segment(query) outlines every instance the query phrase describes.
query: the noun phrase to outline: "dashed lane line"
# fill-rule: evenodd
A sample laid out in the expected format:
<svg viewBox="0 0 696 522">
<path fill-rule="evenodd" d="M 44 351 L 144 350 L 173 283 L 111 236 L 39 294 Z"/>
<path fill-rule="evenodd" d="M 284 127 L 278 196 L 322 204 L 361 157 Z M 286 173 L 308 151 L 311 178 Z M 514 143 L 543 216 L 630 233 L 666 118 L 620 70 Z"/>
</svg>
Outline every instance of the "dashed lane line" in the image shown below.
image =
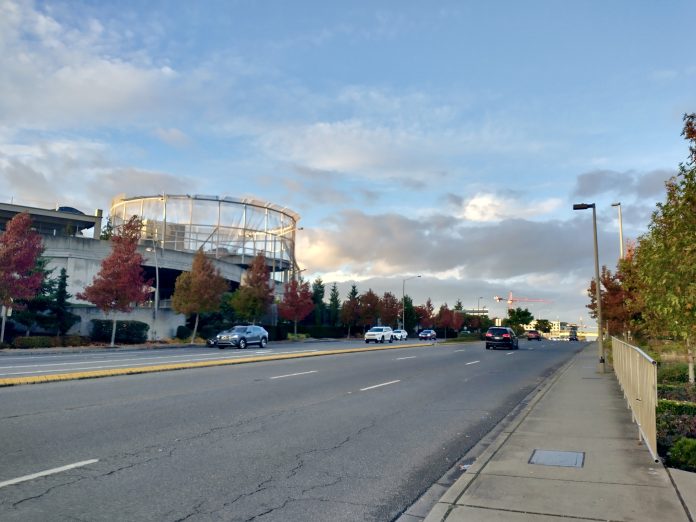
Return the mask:
<svg viewBox="0 0 696 522">
<path fill-rule="evenodd" d="M 366 391 L 385 386 L 393 384 L 400 382 L 400 380 L 396 380 L 384 383 L 383 383 L 368 387 L 360 389 L 360 391 Z"/>
<path fill-rule="evenodd" d="M 296 373 L 283 375 L 270 377 L 269 379 L 277 379 L 302 375 L 317 373 L 319 371 L 313 370 L 315 371 L 309 371 Z"/>
<path fill-rule="evenodd" d="M 418 356 L 410 356 L 406 357 L 396 358 L 396 360 L 403 360 L 416 358 Z"/>
<path fill-rule="evenodd" d="M 471 365 L 476 364 L 481 362 L 478 360 L 476 361 L 474 361 L 466 363 L 465 365 Z"/>
<path fill-rule="evenodd" d="M 9 480 L 0 483 L 0 488 L 32 480 L 38 478 L 66 471 L 98 462 L 98 459 L 92 459 L 75 463 L 64 466 L 43 471 Z"/>
</svg>

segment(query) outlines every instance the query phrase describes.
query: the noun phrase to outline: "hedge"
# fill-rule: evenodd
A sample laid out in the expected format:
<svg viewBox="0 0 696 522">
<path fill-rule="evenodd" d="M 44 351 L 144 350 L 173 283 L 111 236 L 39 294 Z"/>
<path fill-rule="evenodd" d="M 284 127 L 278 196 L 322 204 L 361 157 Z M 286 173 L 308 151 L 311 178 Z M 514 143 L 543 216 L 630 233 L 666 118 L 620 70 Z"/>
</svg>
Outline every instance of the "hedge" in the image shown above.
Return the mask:
<svg viewBox="0 0 696 522">
<path fill-rule="evenodd" d="M 682 384 L 658 384 L 657 388 L 658 392 L 658 397 L 661 399 L 666 399 L 680 401 L 696 402 L 696 385 L 686 383 Z"/>
<path fill-rule="evenodd" d="M 696 438 L 682 437 L 677 440 L 669 451 L 667 462 L 670 466 L 687 471 L 696 472 Z"/>
<path fill-rule="evenodd" d="M 149 324 L 139 321 L 135 321 L 129 320 L 127 321 L 117 321 L 115 342 L 127 344 L 134 344 L 146 342 L 149 328 Z M 91 322 L 91 337 L 93 341 L 110 342 L 112 333 L 113 320 L 103 320 L 93 319 Z"/>
<path fill-rule="evenodd" d="M 696 416 L 696 403 L 692 402 L 660 399 L 657 406 L 657 413 L 669 413 L 677 415 L 689 415 Z"/>
<path fill-rule="evenodd" d="M 67 336 L 35 336 L 25 337 L 27 336 L 16 337 L 12 343 L 12 347 L 21 349 L 32 348 L 57 347 L 82 346 L 88 345 L 90 342 L 90 338 L 77 335 L 69 335 Z"/>
<path fill-rule="evenodd" d="M 657 378 L 657 383 L 684 383 L 688 382 L 688 365 L 685 363 L 665 363 L 667 364 L 662 364 L 658 367 Z"/>
</svg>

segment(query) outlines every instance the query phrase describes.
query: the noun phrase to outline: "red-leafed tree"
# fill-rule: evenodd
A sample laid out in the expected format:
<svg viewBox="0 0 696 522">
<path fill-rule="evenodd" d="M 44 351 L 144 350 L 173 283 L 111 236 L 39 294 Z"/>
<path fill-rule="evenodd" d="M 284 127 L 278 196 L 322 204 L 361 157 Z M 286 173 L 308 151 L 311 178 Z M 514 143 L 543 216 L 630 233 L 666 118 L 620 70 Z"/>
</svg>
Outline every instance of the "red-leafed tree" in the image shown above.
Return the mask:
<svg viewBox="0 0 696 522">
<path fill-rule="evenodd" d="M 380 317 L 383 325 L 393 325 L 395 326 L 400 316 L 401 310 L 401 301 L 389 292 L 385 292 L 381 301 L 381 310 Z"/>
<path fill-rule="evenodd" d="M 369 289 L 365 294 L 361 295 L 359 300 L 360 306 L 359 319 L 359 323 L 364 329 L 368 326 L 372 326 L 376 324 L 380 315 L 380 305 L 381 305 L 379 296 Z"/>
<path fill-rule="evenodd" d="M 455 309 L 451 311 L 452 320 L 451 318 L 451 327 L 457 332 L 459 332 L 464 324 L 465 319 L 464 314 L 460 311 Z"/>
<path fill-rule="evenodd" d="M 340 320 L 347 328 L 347 337 L 350 338 L 351 328 L 355 326 L 359 318 L 360 308 L 360 299 L 356 285 L 353 284 L 346 300 L 342 304 L 340 312 Z"/>
<path fill-rule="evenodd" d="M 144 279 L 144 271 L 142 267 L 143 258 L 137 251 L 137 245 L 141 235 L 142 222 L 137 216 L 133 216 L 117 230 L 111 238 L 112 250 L 111 254 L 102 261 L 100 270 L 91 285 L 87 286 L 84 291 L 75 295 L 80 299 L 89 301 L 107 315 L 116 311 L 125 312 L 131 312 L 134 306 L 143 302 L 149 297 L 149 286 L 151 282 Z M 113 347 L 115 340 L 117 318 L 113 317 L 111 343 Z"/>
<path fill-rule="evenodd" d="M 195 314 L 195 321 L 190 343 L 194 342 L 197 331 L 200 313 L 217 312 L 220 308 L 223 294 L 229 289 L 228 283 L 205 255 L 202 250 L 198 250 L 193 260 L 191 272 L 184 272 L 177 277 L 175 284 L 175 289 L 172 299 L 172 307 L 175 311 L 187 315 Z"/>
<path fill-rule="evenodd" d="M 31 229 L 31 219 L 28 213 L 21 213 L 16 215 L 7 223 L 5 231 L 0 238 L 0 304 L 5 307 L 2 314 L 2 324 L 0 332 L 0 342 L 4 342 L 4 334 L 6 318 L 6 311 L 18 299 L 31 299 L 37 294 L 43 279 L 43 273 L 37 269 L 37 261 L 43 249 L 40 235 Z M 21 305 L 15 304 L 15 308 Z"/>
<path fill-rule="evenodd" d="M 428 298 L 425 304 L 415 307 L 416 314 L 418 318 L 419 323 L 421 327 L 429 328 L 433 328 L 433 317 L 434 307 L 430 298 Z"/>
<path fill-rule="evenodd" d="M 447 303 L 443 303 L 445 304 L 441 305 L 435 318 L 436 325 L 444 330 L 444 334 L 445 340 L 447 337 L 447 330 L 452 327 L 452 312 L 448 307 Z"/>
<path fill-rule="evenodd" d="M 285 284 L 283 300 L 278 306 L 278 311 L 282 319 L 294 321 L 294 334 L 297 335 L 297 323 L 309 315 L 315 306 L 313 299 L 313 294 L 308 282 L 300 282 L 293 280 L 289 283 Z"/>
</svg>

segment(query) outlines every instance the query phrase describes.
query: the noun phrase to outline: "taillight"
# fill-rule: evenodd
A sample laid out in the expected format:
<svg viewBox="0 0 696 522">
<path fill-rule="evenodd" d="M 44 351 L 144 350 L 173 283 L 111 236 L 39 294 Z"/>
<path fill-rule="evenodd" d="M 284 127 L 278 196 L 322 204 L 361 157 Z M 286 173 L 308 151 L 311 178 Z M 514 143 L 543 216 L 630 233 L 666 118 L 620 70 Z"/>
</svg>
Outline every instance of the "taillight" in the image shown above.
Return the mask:
<svg viewBox="0 0 696 522">
<path fill-rule="evenodd" d="M 492 337 L 492 334 L 488 332 L 486 333 L 486 337 Z"/>
<path fill-rule="evenodd" d="M 501 336 L 504 338 L 510 338 L 510 335 L 506 333 Z"/>
</svg>

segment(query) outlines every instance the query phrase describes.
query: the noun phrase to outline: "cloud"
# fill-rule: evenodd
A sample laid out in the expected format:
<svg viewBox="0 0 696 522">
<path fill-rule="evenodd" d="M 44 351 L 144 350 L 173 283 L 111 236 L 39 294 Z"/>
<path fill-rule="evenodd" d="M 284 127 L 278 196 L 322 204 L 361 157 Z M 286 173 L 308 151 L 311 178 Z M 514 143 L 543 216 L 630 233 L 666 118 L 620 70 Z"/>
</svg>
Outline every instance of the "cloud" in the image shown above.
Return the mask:
<svg viewBox="0 0 696 522">
<path fill-rule="evenodd" d="M 159 128 L 155 130 L 155 136 L 168 145 L 176 147 L 182 147 L 190 145 L 191 141 L 189 137 L 182 131 L 176 128 L 169 128 L 167 129 Z"/>
<path fill-rule="evenodd" d="M 163 104 L 170 84 L 176 73 L 165 64 L 155 65 L 123 57 L 104 33 L 104 28 L 98 20 L 89 19 L 80 27 L 66 27 L 46 12 L 36 9 L 30 2 L 14 2 L 10 0 L 0 3 L 0 71 L 0 123 L 27 128 L 64 128 L 80 124 L 97 125 L 113 121 L 137 121 L 146 113 L 150 114 Z"/>
<path fill-rule="evenodd" d="M 529 219 L 550 213 L 562 205 L 562 200 L 558 198 L 549 198 L 537 201 L 511 197 L 493 193 L 482 193 L 462 201 L 457 215 L 462 218 L 475 222 L 496 222 L 514 218 Z M 457 198 L 450 195 L 448 199 L 452 202 L 456 202 Z"/>
<path fill-rule="evenodd" d="M 632 171 L 621 172 L 610 170 L 596 170 L 584 173 L 577 177 L 576 184 L 572 192 L 572 196 L 583 197 L 588 197 L 605 194 L 631 195 L 643 198 L 653 197 L 664 193 L 664 182 L 670 177 L 677 174 L 675 170 L 659 169 L 641 173 Z"/>
</svg>

